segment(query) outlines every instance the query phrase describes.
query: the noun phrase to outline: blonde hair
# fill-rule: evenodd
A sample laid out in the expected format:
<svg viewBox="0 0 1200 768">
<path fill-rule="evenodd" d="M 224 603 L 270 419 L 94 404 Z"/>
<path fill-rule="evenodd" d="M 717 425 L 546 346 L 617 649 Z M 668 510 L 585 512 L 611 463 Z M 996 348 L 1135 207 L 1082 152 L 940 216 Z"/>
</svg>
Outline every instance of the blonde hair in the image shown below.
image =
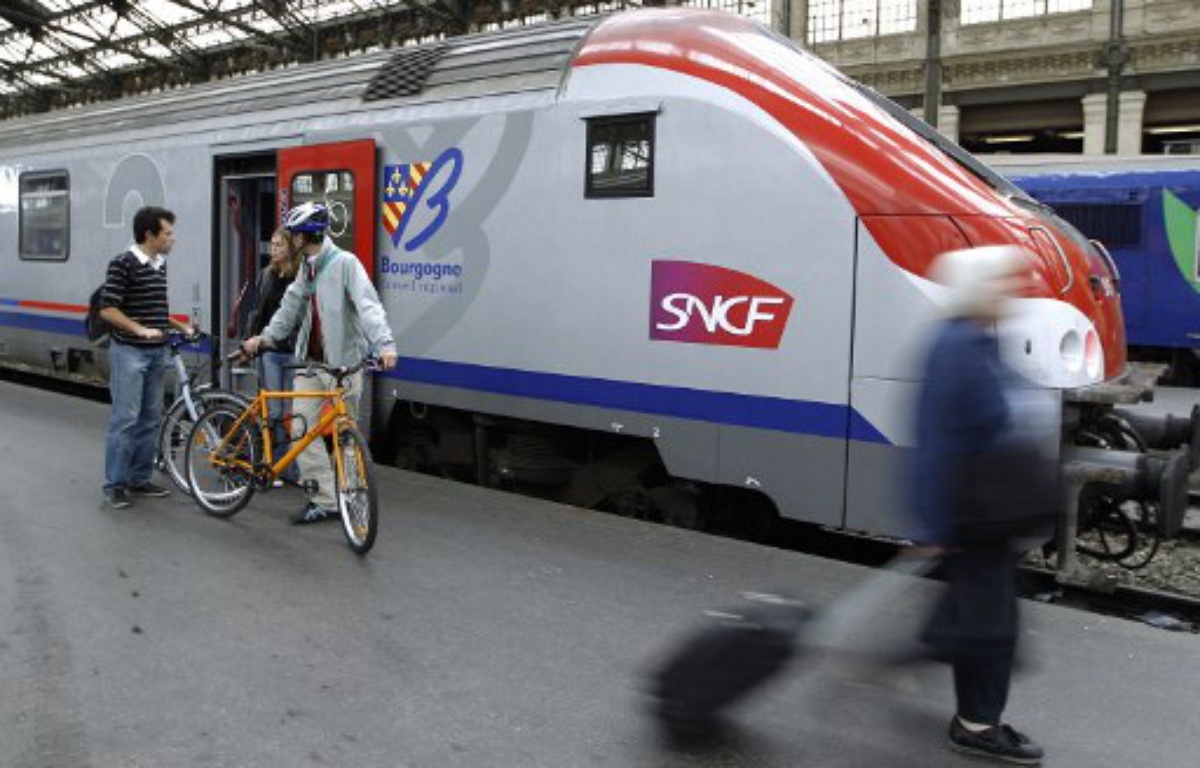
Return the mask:
<svg viewBox="0 0 1200 768">
<path fill-rule="evenodd" d="M 1025 248 L 1015 245 L 991 245 L 952 251 L 939 255 L 931 270 L 931 278 L 948 289 L 945 310 L 950 316 L 969 317 L 978 316 L 996 297 L 996 281 L 1002 278 L 1015 275 L 1029 267 L 1033 254 Z"/>
<path fill-rule="evenodd" d="M 298 273 L 302 259 L 302 254 L 301 250 L 292 246 L 289 234 L 285 228 L 281 227 L 274 231 L 271 238 L 272 242 L 276 237 L 280 237 L 288 251 L 288 256 L 283 266 L 283 271 L 275 273 L 284 277 L 293 277 Z M 273 268 L 273 264 L 269 263 L 268 268 Z"/>
</svg>

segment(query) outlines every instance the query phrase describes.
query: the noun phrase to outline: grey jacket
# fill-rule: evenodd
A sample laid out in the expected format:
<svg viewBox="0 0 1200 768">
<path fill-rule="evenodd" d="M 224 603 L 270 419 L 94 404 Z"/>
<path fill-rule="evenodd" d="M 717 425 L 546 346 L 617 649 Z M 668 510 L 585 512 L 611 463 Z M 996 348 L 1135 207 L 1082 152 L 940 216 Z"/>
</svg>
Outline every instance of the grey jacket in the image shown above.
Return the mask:
<svg viewBox="0 0 1200 768">
<path fill-rule="evenodd" d="M 279 309 L 261 333 L 269 346 L 288 337 L 299 325 L 299 334 L 296 341 L 296 356 L 301 360 L 306 359 L 311 325 L 310 297 L 315 287 L 317 305 L 320 312 L 326 362 L 332 365 L 352 365 L 359 362 L 369 353 L 378 355 L 387 350 L 396 351 L 393 336 L 377 293 L 362 265 L 355 256 L 338 248 L 327 237 L 322 250 L 315 260 L 318 269 L 315 280 L 310 279 L 311 271 L 307 263 L 302 265 L 300 273 L 283 296 Z"/>
</svg>

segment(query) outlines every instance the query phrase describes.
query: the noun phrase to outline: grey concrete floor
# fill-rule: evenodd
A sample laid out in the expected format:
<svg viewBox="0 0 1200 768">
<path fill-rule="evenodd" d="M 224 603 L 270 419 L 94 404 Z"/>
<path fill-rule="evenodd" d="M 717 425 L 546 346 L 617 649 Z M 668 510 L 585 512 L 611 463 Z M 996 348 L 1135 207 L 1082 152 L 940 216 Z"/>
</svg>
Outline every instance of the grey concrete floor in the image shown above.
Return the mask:
<svg viewBox="0 0 1200 768">
<path fill-rule="evenodd" d="M 294 528 L 285 519 L 302 501 L 291 489 L 265 494 L 228 522 L 206 517 L 180 493 L 115 512 L 99 505 L 106 406 L 0 382 L 0 767 L 322 766 L 441 767 L 698 766 L 887 766 L 923 768 L 974 764 L 942 746 L 952 700 L 945 671 L 927 673 L 917 691 L 882 693 L 847 684 L 833 661 L 807 664 L 737 712 L 738 727 L 709 750 L 667 750 L 643 714 L 639 684 L 647 665 L 710 607 L 728 604 L 743 590 L 783 589 L 820 605 L 830 604 L 865 577 L 857 567 L 569 508 L 381 468 L 382 527 L 376 549 L 362 560 L 345 548 L 336 525 Z M 1200 639 L 1035 603 L 1025 613 L 1033 671 L 1017 680 L 1009 712 L 1048 749 L 1047 766 L 1193 766 L 1199 754 L 1193 695 L 1200 676 Z M 917 583 L 858 629 L 850 644 L 886 643 L 904 636 L 932 586 Z"/>
</svg>

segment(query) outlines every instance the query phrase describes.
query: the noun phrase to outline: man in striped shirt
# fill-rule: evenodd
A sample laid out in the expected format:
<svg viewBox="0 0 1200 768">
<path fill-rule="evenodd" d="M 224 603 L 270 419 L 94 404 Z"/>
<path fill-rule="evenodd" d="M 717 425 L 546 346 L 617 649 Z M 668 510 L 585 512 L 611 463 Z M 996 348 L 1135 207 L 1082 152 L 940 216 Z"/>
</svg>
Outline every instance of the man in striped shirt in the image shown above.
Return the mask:
<svg viewBox="0 0 1200 768">
<path fill-rule="evenodd" d="M 136 212 L 133 223 L 135 244 L 110 262 L 102 295 L 101 317 L 113 327 L 109 353 L 112 414 L 106 440 L 104 498 L 110 509 L 130 506 L 130 496 L 166 496 L 169 490 L 151 482 L 156 446 L 156 436 L 162 413 L 164 372 L 167 361 L 166 332 L 172 327 L 191 335 L 192 327 L 169 317 L 167 298 L 167 278 L 165 258 L 174 243 L 174 213 L 163 208 L 148 206 Z"/>
</svg>

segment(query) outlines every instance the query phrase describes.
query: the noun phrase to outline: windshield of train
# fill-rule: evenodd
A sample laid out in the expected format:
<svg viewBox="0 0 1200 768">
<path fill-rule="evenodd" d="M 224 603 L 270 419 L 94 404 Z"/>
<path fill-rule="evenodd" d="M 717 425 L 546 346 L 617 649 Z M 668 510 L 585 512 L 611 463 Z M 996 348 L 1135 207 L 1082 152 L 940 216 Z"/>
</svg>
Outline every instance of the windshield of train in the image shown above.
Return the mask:
<svg viewBox="0 0 1200 768">
<path fill-rule="evenodd" d="M 1011 182 L 990 168 L 925 122 L 914 116 L 904 108 L 862 84 L 851 82 L 850 84 L 863 95 L 906 127 L 926 140 L 967 170 L 1004 195 L 1015 198 L 1039 208 L 1045 207 Z"/>
<path fill-rule="evenodd" d="M 870 88 L 849 78 L 834 68 L 822 62 L 830 73 L 863 96 L 863 97 L 956 162 L 960 166 L 1006 197 L 1035 209 L 1046 210 L 1046 206 L 1030 196 L 923 121 L 914 116 L 904 108 Z M 800 46 L 794 41 L 771 30 L 765 30 L 770 37 L 809 58 L 813 58 L 812 54 Z"/>
</svg>

